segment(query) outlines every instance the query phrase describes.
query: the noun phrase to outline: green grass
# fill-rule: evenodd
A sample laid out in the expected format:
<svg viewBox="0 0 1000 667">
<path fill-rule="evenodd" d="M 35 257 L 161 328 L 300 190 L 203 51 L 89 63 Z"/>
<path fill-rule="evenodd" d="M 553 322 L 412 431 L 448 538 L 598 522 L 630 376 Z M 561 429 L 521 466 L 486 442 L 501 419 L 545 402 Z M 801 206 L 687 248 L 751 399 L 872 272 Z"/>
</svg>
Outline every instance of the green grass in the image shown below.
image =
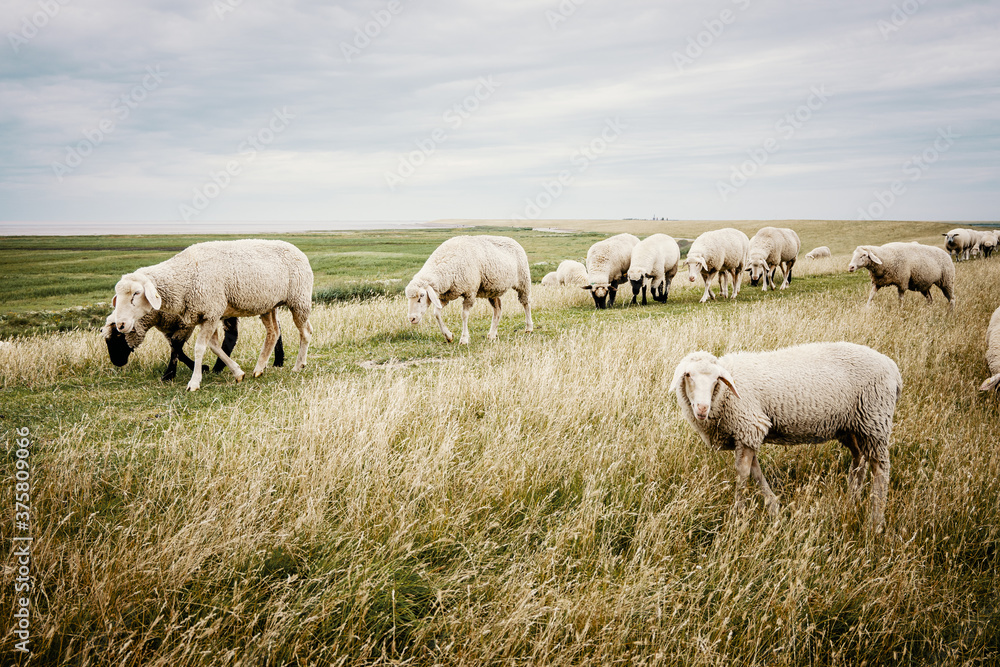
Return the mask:
<svg viewBox="0 0 1000 667">
<path fill-rule="evenodd" d="M 473 310 L 471 346 L 447 345 L 432 321 L 411 327 L 399 289 L 450 230 L 287 236 L 308 252 L 317 274 L 314 338 L 306 370 L 274 369 L 236 385 L 231 374 L 207 375 L 198 393 L 185 392 L 186 368 L 170 383 L 159 382 L 167 356 L 162 336 L 151 335 L 125 368 L 113 368 L 95 331 L 109 307 L 63 310 L 52 304 L 79 304 L 80 293 L 45 294 L 47 270 L 65 275 L 100 256 L 117 263 L 126 248 L 166 247 L 176 237 L 14 240 L 22 265 L 34 265 L 17 308 L 4 304 L 0 332 L 0 430 L 10 445 L 16 427 L 32 429 L 33 664 L 153 665 L 580 664 L 730 665 L 995 664 L 1000 657 L 999 561 L 1000 454 L 995 446 L 1000 402 L 973 389 L 986 376 L 982 333 L 997 300 L 1000 259 L 959 264 L 959 308 L 948 316 L 939 296 L 929 309 L 912 293 L 901 307 L 884 291 L 866 311 L 867 273 L 798 271 L 790 290 L 778 294 L 745 287 L 737 300 L 699 304 L 701 289 L 677 277 L 668 303 L 596 311 L 584 290 L 533 288 L 535 332 L 524 334 L 523 312 L 508 294 L 497 344 L 485 342 L 489 309 L 481 303 Z M 847 453 L 835 443 L 787 448 L 764 446 L 760 465 L 783 506 L 781 523 L 770 523 L 756 491 L 748 513 L 734 515 L 732 456 L 707 450 L 680 415 L 666 388 L 677 360 L 691 350 L 768 349 L 798 342 L 840 339 L 869 344 L 897 360 L 905 383 L 895 422 L 886 533 L 873 536 L 846 491 Z M 602 233 L 567 235 L 515 230 L 538 279 L 563 258 L 581 258 Z M 233 356 L 247 371 L 263 339 L 261 325 L 247 321 Z M 0 574 L 0 607 L 13 609 L 13 567 Z M 282 313 L 288 360 L 296 351 L 294 328 Z M 0 623 L 0 653 L 11 654 L 10 624 Z M 94 298 L 107 301 L 119 264 Z M 447 325 L 457 332 L 460 308 L 445 308 Z M 0 503 L 13 508 L 13 487 L 2 484 Z M 4 479 L 11 480 L 13 447 L 5 448 Z M 0 523 L 4 541 L 12 536 L 10 517 Z"/>
</svg>

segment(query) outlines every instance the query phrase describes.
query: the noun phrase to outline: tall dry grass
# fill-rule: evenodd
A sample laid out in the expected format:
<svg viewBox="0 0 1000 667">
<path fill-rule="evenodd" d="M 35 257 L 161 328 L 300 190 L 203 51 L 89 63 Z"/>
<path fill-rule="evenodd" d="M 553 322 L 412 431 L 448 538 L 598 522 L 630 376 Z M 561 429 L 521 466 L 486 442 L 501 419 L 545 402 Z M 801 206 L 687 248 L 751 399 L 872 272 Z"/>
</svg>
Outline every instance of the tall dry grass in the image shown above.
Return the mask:
<svg viewBox="0 0 1000 667">
<path fill-rule="evenodd" d="M 271 369 L 262 381 L 231 387 L 231 378 L 187 398 L 178 387 L 161 388 L 154 425 L 127 433 L 114 426 L 130 387 L 112 383 L 101 342 L 80 333 L 32 339 L 0 359 L 4 386 L 49 387 L 82 374 L 94 384 L 87 415 L 36 436 L 34 645 L 38 664 L 147 665 L 582 664 L 732 665 L 988 664 L 1000 659 L 1000 612 L 997 607 L 1000 476 L 998 399 L 974 391 L 985 374 L 984 329 L 997 300 L 1000 261 L 958 265 L 958 309 L 948 316 L 941 298 L 929 309 L 912 293 L 901 307 L 887 294 L 865 311 L 866 281 L 827 293 L 790 290 L 746 303 L 691 305 L 701 287 L 674 286 L 689 306 L 579 313 L 590 297 L 574 288 L 534 289 L 538 335 L 524 335 L 521 308 L 509 298 L 500 343 L 487 345 L 488 312 L 477 305 L 470 349 L 447 346 L 432 323 L 412 330 L 400 298 L 316 308 L 313 367 L 301 376 Z M 817 340 L 849 340 L 873 346 L 898 361 L 905 383 L 895 422 L 886 533 L 867 533 L 864 512 L 847 498 L 847 455 L 836 444 L 764 449 L 761 466 L 783 504 L 782 520 L 772 524 L 758 500 L 749 513 L 731 513 L 734 476 L 731 456 L 709 452 L 681 417 L 667 386 L 676 362 L 691 350 L 758 350 Z M 153 335 L 133 363 L 153 379 L 167 354 Z M 360 368 L 373 349 L 379 354 L 443 360 L 433 364 Z M 253 359 L 261 327 L 243 326 L 239 348 Z M 0 606 L 12 609 L 12 569 L 6 568 Z M 4 362 L 31 352 L 34 361 L 9 371 Z M 451 305 L 448 326 L 457 326 L 459 307 Z M 1 649 L 13 646 L 7 629 Z"/>
</svg>

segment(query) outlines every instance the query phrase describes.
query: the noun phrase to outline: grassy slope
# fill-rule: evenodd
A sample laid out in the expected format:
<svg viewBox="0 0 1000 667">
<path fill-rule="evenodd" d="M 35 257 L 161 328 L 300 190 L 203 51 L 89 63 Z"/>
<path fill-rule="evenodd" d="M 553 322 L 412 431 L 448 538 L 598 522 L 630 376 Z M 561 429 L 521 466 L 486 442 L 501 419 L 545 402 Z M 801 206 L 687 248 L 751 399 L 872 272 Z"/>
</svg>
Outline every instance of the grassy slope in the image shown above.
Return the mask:
<svg viewBox="0 0 1000 667">
<path fill-rule="evenodd" d="M 0 422 L 9 439 L 13 427 L 30 426 L 34 440 L 34 569 L 39 587 L 33 638 L 46 663 L 159 665 L 415 662 L 451 664 L 516 663 L 785 664 L 986 664 L 1000 657 L 1000 612 L 996 604 L 1000 455 L 993 446 L 999 405 L 972 390 L 986 374 L 982 345 L 985 324 L 996 303 L 1000 259 L 958 265 L 960 306 L 950 317 L 938 301 L 929 311 L 912 293 L 901 309 L 887 293 L 865 312 L 866 275 L 804 271 L 786 294 L 745 290 L 736 302 L 696 303 L 701 291 L 676 282 L 669 304 L 596 312 L 580 289 L 534 290 L 536 333 L 526 337 L 519 306 L 508 297 L 498 345 L 485 344 L 486 307 L 476 306 L 471 347 L 447 346 L 430 322 L 411 329 L 400 298 L 316 307 L 309 368 L 297 375 L 279 369 L 235 386 L 230 375 L 209 376 L 197 394 L 184 393 L 184 369 L 173 384 L 158 382 L 167 353 L 161 337 L 152 337 L 125 369 L 110 368 L 100 341 L 88 331 L 48 335 L 0 346 Z M 763 349 L 798 341 L 845 339 L 869 344 L 897 359 L 906 383 L 896 420 L 887 535 L 872 537 L 846 496 L 846 454 L 834 445 L 764 450 L 763 470 L 785 506 L 785 519 L 772 526 L 758 503 L 744 516 L 731 515 L 732 457 L 708 452 L 680 417 L 666 386 L 675 362 L 689 350 Z M 388 277 L 404 277 L 448 231 L 379 249 L 363 238 L 352 251 L 330 242 L 341 237 L 298 239 L 330 282 L 372 277 L 373 268 L 352 275 L 355 253 L 383 253 Z M 533 261 L 584 253 L 591 240 L 517 231 Z M 234 358 L 250 367 L 261 342 L 259 327 L 245 326 Z M 10 610 L 13 570 L 3 570 L 0 605 Z M 459 310 L 452 305 L 445 319 L 456 330 Z M 13 641 L 0 621 L 3 653 Z M 11 487 L 3 486 L 0 498 L 12 507 Z"/>
</svg>

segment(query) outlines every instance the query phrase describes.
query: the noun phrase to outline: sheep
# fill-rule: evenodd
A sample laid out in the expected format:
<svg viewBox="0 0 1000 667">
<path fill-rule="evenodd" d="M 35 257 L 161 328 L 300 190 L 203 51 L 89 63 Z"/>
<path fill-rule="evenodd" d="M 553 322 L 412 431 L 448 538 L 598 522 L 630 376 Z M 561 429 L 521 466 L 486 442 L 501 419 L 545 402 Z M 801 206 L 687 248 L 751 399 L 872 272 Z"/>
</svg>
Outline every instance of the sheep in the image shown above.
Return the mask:
<svg viewBox="0 0 1000 667">
<path fill-rule="evenodd" d="M 790 283 L 792 270 L 801 246 L 800 239 L 794 230 L 787 228 L 763 227 L 750 239 L 748 269 L 752 286 L 756 286 L 763 279 L 762 291 L 767 291 L 769 287 L 775 290 L 774 275 L 778 267 L 782 269 L 784 277 L 780 289 L 785 290 Z"/>
<path fill-rule="evenodd" d="M 932 303 L 931 286 L 938 285 L 949 303 L 949 312 L 954 309 L 956 299 L 954 295 L 955 268 L 948 253 L 940 248 L 916 243 L 893 242 L 880 246 L 857 246 L 848 266 L 848 271 L 852 273 L 861 268 L 867 268 L 871 275 L 872 285 L 866 305 L 868 307 L 879 289 L 891 285 L 896 286 L 901 304 L 907 290 L 918 291 L 925 296 L 928 304 Z"/>
<path fill-rule="evenodd" d="M 941 235 L 946 236 L 945 249 L 954 257 L 956 261 L 970 259 L 970 254 L 978 239 L 977 235 L 972 230 L 957 228 Z"/>
<path fill-rule="evenodd" d="M 152 311 L 138 320 L 133 331 L 127 334 L 119 332 L 114 326 L 114 313 L 110 314 L 101 330 L 101 335 L 105 340 L 111 362 L 118 367 L 126 365 L 130 355 L 143 341 L 148 331 L 155 328 L 161 331 L 167 339 L 171 349 L 171 353 L 166 370 L 161 378 L 164 382 L 172 380 L 176 377 L 177 362 L 180 361 L 193 371 L 194 363 L 183 351 L 183 346 L 193 333 L 195 326 L 184 324 L 178 316 L 156 311 Z M 238 318 L 232 317 L 223 319 L 224 339 L 220 347 L 226 354 L 230 354 L 238 339 Z M 284 355 L 282 339 L 280 333 L 274 351 L 275 356 L 274 367 L 283 367 Z M 211 372 L 219 373 L 226 365 L 218 358 Z M 202 372 L 208 372 L 208 366 L 202 366 Z"/>
<path fill-rule="evenodd" d="M 805 255 L 806 258 L 812 260 L 820 258 L 831 257 L 831 253 L 830 249 L 826 246 L 822 246 L 815 248 Z"/>
<path fill-rule="evenodd" d="M 982 383 L 980 387 L 980 391 L 987 391 L 995 389 L 1000 389 L 1000 307 L 994 311 L 989 323 L 986 334 L 987 347 L 986 354 L 986 358 L 989 370 L 993 375 Z"/>
<path fill-rule="evenodd" d="M 626 282 L 633 249 L 640 241 L 637 237 L 628 233 L 622 233 L 593 244 L 588 251 L 586 260 L 587 282 L 582 288 L 591 292 L 596 308 L 601 309 L 613 307 L 619 285 Z"/>
<path fill-rule="evenodd" d="M 482 235 L 452 237 L 435 249 L 404 290 L 408 303 L 408 316 L 410 323 L 417 326 L 430 304 L 440 329 L 446 340 L 452 343 L 453 335 L 444 324 L 441 314 L 443 307 L 453 300 L 463 299 L 461 344 L 468 344 L 470 340 L 468 317 L 477 297 L 487 299 L 493 308 L 493 317 L 487 340 L 495 340 L 501 313 L 501 296 L 510 289 L 514 289 L 525 312 L 526 332 L 533 332 L 530 304 L 530 272 L 526 252 L 515 240 L 507 237 Z"/>
<path fill-rule="evenodd" d="M 991 230 L 983 233 L 980 239 L 980 245 L 984 258 L 989 258 L 995 250 L 998 244 L 1000 244 L 1000 232 Z"/>
<path fill-rule="evenodd" d="M 642 290 L 642 305 L 646 305 L 647 281 L 649 284 L 649 290 L 654 300 L 664 303 L 668 300 L 670 283 L 678 271 L 680 256 L 680 250 L 676 241 L 668 235 L 658 233 L 645 238 L 633 247 L 627 275 L 633 292 L 632 304 L 636 304 L 638 292 Z"/>
<path fill-rule="evenodd" d="M 233 372 L 237 382 L 243 381 L 244 372 L 220 347 L 217 340 L 218 323 L 222 318 L 260 316 L 266 330 L 265 341 L 253 373 L 256 378 L 263 373 L 279 334 L 275 309 L 281 305 L 287 306 L 300 333 L 300 345 L 293 371 L 299 371 L 305 366 L 312 327 L 308 320 L 311 310 L 313 275 L 307 256 L 292 244 L 275 240 L 246 239 L 233 241 L 216 241 L 194 244 L 166 261 L 124 275 L 115 287 L 114 318 L 116 329 L 126 334 L 134 330 L 137 321 L 153 310 L 176 315 L 188 326 L 201 325 L 195 344 L 194 370 L 186 389 L 193 391 L 199 389 L 202 377 L 202 361 L 206 348 L 210 348 Z"/>
<path fill-rule="evenodd" d="M 543 277 L 541 281 L 541 285 L 546 286 L 558 286 L 560 283 L 556 272 L 549 272 Z"/>
<path fill-rule="evenodd" d="M 757 457 L 761 444 L 769 442 L 787 445 L 840 441 L 853 455 L 848 479 L 851 495 L 858 501 L 868 465 L 872 471 L 871 520 L 877 529 L 883 525 L 890 469 L 889 448 L 895 408 L 902 392 L 902 378 L 894 360 L 868 347 L 848 342 L 811 343 L 765 352 L 736 352 L 718 358 L 704 351 L 690 353 L 677 365 L 671 385 L 683 415 L 708 446 L 717 450 L 734 450 L 737 477 L 736 508 L 743 505 L 743 489 L 750 474 L 762 490 L 769 513 L 776 518 L 781 506 L 762 474 Z"/>
<path fill-rule="evenodd" d="M 585 265 L 575 260 L 564 260 L 559 265 L 557 269 L 558 284 L 565 286 L 574 286 L 581 287 L 588 282 L 587 270 Z"/>
<path fill-rule="evenodd" d="M 742 273 L 746 264 L 749 250 L 749 239 L 742 231 L 731 228 L 705 232 L 698 237 L 691 246 L 685 261 L 688 267 L 690 281 L 694 282 L 699 272 L 705 283 L 705 291 L 699 302 L 703 303 L 710 299 L 715 299 L 715 295 L 711 290 L 711 282 L 718 273 L 723 296 L 729 297 L 725 279 L 726 275 L 731 279 L 734 287 L 732 298 L 735 299 L 739 291 L 742 279 Z"/>
</svg>

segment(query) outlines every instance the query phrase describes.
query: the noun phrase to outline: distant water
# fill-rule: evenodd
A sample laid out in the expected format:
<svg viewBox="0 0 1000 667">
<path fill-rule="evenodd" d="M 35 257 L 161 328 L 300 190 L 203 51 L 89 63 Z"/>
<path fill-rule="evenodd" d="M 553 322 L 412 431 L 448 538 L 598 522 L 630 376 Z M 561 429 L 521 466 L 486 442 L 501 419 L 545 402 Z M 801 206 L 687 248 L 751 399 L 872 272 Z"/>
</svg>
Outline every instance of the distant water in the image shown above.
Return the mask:
<svg viewBox="0 0 1000 667">
<path fill-rule="evenodd" d="M 232 234 L 247 235 L 271 233 L 287 233 L 323 231 L 391 230 L 428 228 L 441 226 L 431 223 L 416 221 L 271 221 L 267 222 L 52 222 L 0 222 L 0 236 L 27 235 L 120 235 L 147 234 Z"/>
</svg>

